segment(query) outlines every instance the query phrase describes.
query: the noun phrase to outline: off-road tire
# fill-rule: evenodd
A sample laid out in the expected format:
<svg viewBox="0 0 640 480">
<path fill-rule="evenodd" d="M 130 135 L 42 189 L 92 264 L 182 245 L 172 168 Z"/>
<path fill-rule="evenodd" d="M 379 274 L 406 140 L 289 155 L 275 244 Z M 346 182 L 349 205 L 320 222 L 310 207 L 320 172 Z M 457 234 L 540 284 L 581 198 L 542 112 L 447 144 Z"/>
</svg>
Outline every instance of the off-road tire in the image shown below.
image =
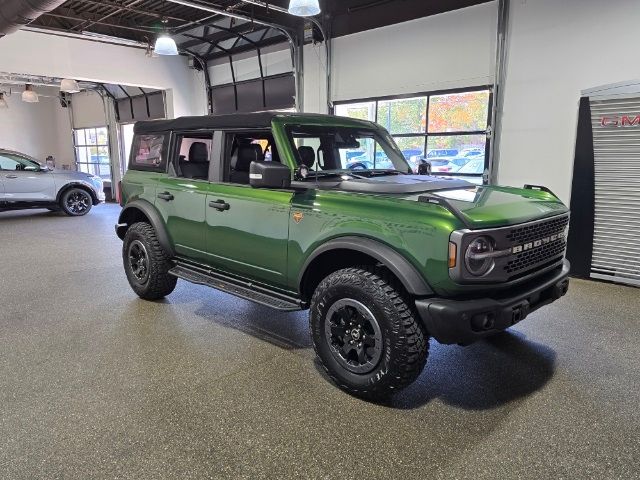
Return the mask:
<svg viewBox="0 0 640 480">
<path fill-rule="evenodd" d="M 328 375 L 339 387 L 354 395 L 374 399 L 381 399 L 410 385 L 421 373 L 427 360 L 429 338 L 413 307 L 411 300 L 397 280 L 383 269 L 364 266 L 339 270 L 326 277 L 315 290 L 310 307 L 310 329 L 316 353 Z M 325 334 L 325 323 L 329 321 L 327 314 L 337 301 L 344 298 L 355 300 L 366 306 L 373 315 L 380 328 L 382 336 L 382 354 L 378 363 L 372 371 L 361 374 L 350 371 L 337 360 L 332 350 L 336 351 Z"/>
<path fill-rule="evenodd" d="M 158 300 L 170 294 L 175 289 L 177 281 L 176 277 L 168 273 L 172 266 L 171 258 L 159 243 L 155 231 L 151 225 L 143 222 L 132 224 L 127 231 L 124 238 L 122 254 L 124 267 L 130 286 L 139 297 L 148 300 Z M 147 275 L 141 280 L 135 275 L 130 259 L 130 248 L 134 242 L 143 246 L 148 258 L 147 269 Z"/>
<path fill-rule="evenodd" d="M 81 188 L 71 188 L 64 192 L 60 200 L 60 209 L 66 214 L 70 216 L 84 216 L 92 209 L 93 201 L 90 193 Z M 77 197 L 83 201 L 81 203 L 69 201 Z"/>
</svg>

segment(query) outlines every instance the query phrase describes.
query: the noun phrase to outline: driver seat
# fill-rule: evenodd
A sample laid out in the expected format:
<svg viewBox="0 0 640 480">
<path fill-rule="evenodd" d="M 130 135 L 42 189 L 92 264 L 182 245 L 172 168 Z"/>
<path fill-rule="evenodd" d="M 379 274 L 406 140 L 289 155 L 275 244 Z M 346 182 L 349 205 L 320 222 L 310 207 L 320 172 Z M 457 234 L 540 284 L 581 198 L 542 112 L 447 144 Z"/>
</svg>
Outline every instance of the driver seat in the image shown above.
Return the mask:
<svg viewBox="0 0 640 480">
<path fill-rule="evenodd" d="M 298 151 L 302 164 L 309 168 L 309 169 L 313 169 L 313 167 L 316 161 L 315 151 L 313 147 L 307 146 L 299 146 Z"/>
</svg>

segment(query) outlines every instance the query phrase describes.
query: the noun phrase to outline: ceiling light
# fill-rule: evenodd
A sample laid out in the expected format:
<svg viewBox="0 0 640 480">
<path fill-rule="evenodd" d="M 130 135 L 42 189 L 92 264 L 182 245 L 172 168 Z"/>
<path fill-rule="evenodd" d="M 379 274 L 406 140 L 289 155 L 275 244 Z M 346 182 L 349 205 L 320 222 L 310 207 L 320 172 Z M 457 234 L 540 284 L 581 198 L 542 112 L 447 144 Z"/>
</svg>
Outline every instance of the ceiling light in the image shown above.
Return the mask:
<svg viewBox="0 0 640 480">
<path fill-rule="evenodd" d="M 160 55 L 178 55 L 177 47 L 175 41 L 167 34 L 161 34 L 156 40 L 154 49 L 154 53 Z"/>
<path fill-rule="evenodd" d="M 4 97 L 5 94 L 2 92 L 0 92 L 0 109 L 5 109 L 9 108 L 8 104 L 5 98 Z"/>
<path fill-rule="evenodd" d="M 290 0 L 290 3 L 288 11 L 290 14 L 304 17 L 317 15 L 321 12 L 318 0 Z"/>
<path fill-rule="evenodd" d="M 29 103 L 35 103 L 39 102 L 38 95 L 32 88 L 33 87 L 29 84 L 25 84 L 25 89 L 22 94 L 22 101 Z"/>
<path fill-rule="evenodd" d="M 60 86 L 60 90 L 61 92 L 72 93 L 79 93 L 81 90 L 77 81 L 73 79 L 63 79 L 61 82 Z"/>
</svg>

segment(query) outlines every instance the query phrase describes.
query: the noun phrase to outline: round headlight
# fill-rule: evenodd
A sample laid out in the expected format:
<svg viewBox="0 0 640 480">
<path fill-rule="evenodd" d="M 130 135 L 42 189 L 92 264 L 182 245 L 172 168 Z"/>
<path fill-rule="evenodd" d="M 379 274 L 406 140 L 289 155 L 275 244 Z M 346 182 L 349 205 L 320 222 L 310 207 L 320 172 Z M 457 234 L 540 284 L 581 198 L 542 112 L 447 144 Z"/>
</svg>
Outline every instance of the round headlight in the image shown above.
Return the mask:
<svg viewBox="0 0 640 480">
<path fill-rule="evenodd" d="M 489 237 L 483 236 L 477 238 L 470 243 L 465 253 L 465 262 L 468 272 L 475 276 L 482 276 L 487 274 L 494 267 L 495 263 L 494 259 L 491 254 L 494 252 L 493 240 Z"/>
</svg>

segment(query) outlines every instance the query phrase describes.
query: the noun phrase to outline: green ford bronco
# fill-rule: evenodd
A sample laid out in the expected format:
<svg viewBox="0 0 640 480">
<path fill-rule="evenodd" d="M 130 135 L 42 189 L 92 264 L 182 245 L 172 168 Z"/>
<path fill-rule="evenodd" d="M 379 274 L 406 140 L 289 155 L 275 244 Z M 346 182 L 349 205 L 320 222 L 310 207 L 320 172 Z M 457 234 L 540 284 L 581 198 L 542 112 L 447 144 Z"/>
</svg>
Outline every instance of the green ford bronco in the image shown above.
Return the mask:
<svg viewBox="0 0 640 480">
<path fill-rule="evenodd" d="M 425 365 L 430 336 L 444 344 L 466 344 L 507 329 L 538 308 L 560 298 L 567 292 L 569 264 L 564 258 L 569 211 L 547 188 L 531 186 L 520 188 L 475 185 L 459 179 L 430 177 L 427 167 L 416 175 L 387 131 L 371 122 L 333 116 L 283 113 L 258 113 L 185 118 L 137 123 L 128 169 L 121 186 L 122 211 L 115 231 L 123 241 L 123 264 L 132 289 L 143 299 L 156 300 L 172 293 L 178 279 L 208 286 L 283 311 L 310 309 L 310 331 L 317 354 L 328 375 L 342 388 L 358 396 L 377 397 L 401 389 L 416 379 Z"/>
</svg>

